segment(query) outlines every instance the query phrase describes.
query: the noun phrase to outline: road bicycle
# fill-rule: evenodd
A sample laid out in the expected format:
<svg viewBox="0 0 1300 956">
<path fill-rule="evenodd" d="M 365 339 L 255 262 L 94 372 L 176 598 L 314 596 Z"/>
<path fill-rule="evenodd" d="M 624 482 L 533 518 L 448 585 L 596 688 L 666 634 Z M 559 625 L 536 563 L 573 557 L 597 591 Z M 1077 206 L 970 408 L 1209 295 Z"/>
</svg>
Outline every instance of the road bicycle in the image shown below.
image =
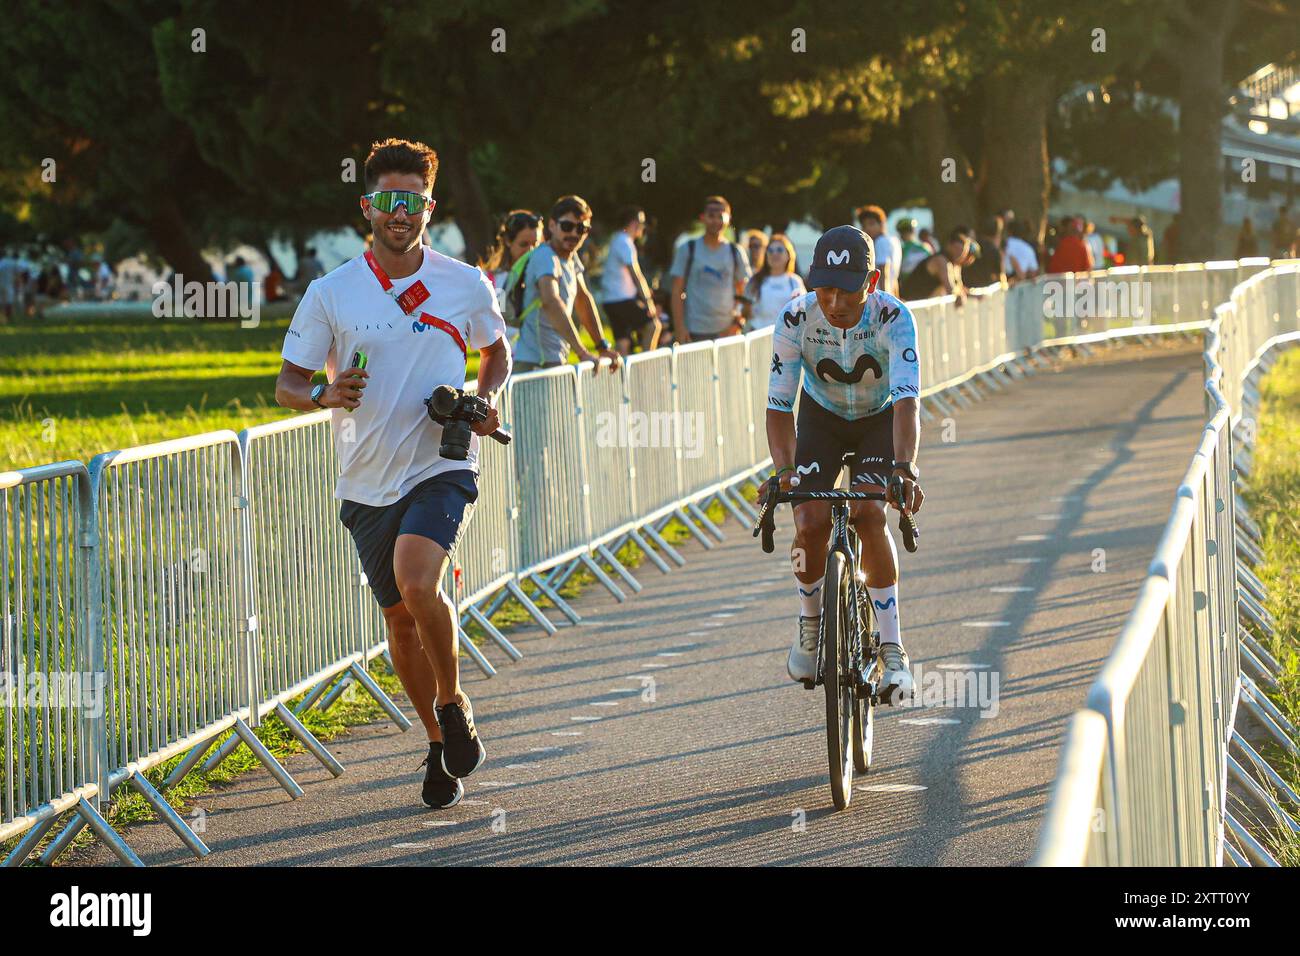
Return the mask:
<svg viewBox="0 0 1300 956">
<path fill-rule="evenodd" d="M 871 765 L 874 731 L 874 707 L 881 702 L 880 688 L 879 633 L 872 626 L 871 602 L 855 571 L 860 567 L 860 543 L 849 519 L 849 501 L 902 501 L 902 481 L 892 482 L 887 492 L 823 491 L 781 491 L 776 483 L 769 482 L 753 535 L 762 535 L 763 552 L 773 552 L 774 512 L 777 504 L 817 500 L 832 501 L 832 527 L 822 594 L 823 605 L 816 660 L 816 681 L 804 683 L 809 690 L 819 683 L 825 688 L 827 748 L 833 802 L 838 811 L 850 804 L 854 772 L 866 773 Z M 920 535 L 912 515 L 900 509 L 899 527 L 907 551 L 916 552 Z M 843 465 L 850 466 L 852 454 L 845 456 Z"/>
</svg>

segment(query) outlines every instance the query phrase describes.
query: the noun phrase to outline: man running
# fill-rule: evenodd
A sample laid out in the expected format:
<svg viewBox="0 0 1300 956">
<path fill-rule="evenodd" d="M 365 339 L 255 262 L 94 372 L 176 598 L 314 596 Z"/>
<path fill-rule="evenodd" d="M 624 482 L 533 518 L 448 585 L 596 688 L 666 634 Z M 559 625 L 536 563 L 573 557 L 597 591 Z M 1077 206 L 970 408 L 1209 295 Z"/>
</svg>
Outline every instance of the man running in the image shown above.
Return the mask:
<svg viewBox="0 0 1300 956">
<path fill-rule="evenodd" d="M 827 231 L 817 242 L 807 284 L 814 291 L 789 303 L 776 327 L 766 423 L 775 476 L 785 490 L 795 484 L 803 491 L 832 490 L 838 478 L 844 454 L 853 453 L 851 488 L 856 491 L 883 493 L 891 480 L 902 483 L 904 504 L 910 512 L 918 512 L 924 500 L 916 464 L 919 441 L 919 370 L 915 321 L 906 304 L 886 292 L 878 291 L 873 243 L 861 230 L 846 224 Z M 886 524 L 886 508 L 882 502 L 854 501 L 849 513 L 862 547 L 861 568 L 881 635 L 882 697 L 890 701 L 911 695 L 914 686 L 900 632 L 897 553 Z M 814 681 L 831 511 L 829 502 L 807 501 L 794 504 L 795 536 L 791 554 L 800 604 L 799 626 L 786 664 L 794 681 Z M 803 381 L 796 428 L 794 409 Z"/>
<path fill-rule="evenodd" d="M 441 809 L 454 806 L 465 793 L 460 778 L 469 776 L 486 758 L 471 705 L 459 682 L 457 617 L 454 602 L 441 588 L 444 571 L 478 500 L 478 438 L 472 438 L 464 461 L 441 457 L 442 427 L 430 421 L 423 401 L 438 385 L 465 386 L 468 348 L 476 349 L 480 359 L 476 391 L 487 419 L 471 427 L 477 437 L 498 428 L 497 396 L 511 373 L 511 357 L 495 292 L 485 273 L 420 244 L 435 204 L 431 195 L 438 167 L 437 153 L 422 143 L 391 139 L 374 144 L 363 168 L 367 193 L 359 201 L 374 236 L 373 249 L 311 282 L 287 330 L 275 395 L 279 405 L 304 411 L 328 407 L 340 470 L 334 497 L 342 500 L 339 517 L 352 536 L 367 579 L 386 622 L 392 664 L 427 733 L 429 744 L 422 795 L 426 807 Z M 312 385 L 313 374 L 324 366 L 330 382 Z"/>
</svg>

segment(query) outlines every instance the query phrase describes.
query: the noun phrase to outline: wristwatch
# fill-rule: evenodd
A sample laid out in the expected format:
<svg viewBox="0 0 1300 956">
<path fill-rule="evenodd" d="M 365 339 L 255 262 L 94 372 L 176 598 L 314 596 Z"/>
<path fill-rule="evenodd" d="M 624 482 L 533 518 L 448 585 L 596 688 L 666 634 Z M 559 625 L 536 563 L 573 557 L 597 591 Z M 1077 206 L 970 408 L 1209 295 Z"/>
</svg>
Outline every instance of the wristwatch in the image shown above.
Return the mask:
<svg viewBox="0 0 1300 956">
<path fill-rule="evenodd" d="M 324 392 L 328 387 L 328 383 L 321 383 L 314 386 L 310 393 L 311 401 L 319 408 L 327 408 L 319 401 Z"/>
<path fill-rule="evenodd" d="M 611 344 L 607 339 L 602 336 L 596 343 L 598 349 L 609 351 L 611 348 Z"/>
<path fill-rule="evenodd" d="M 899 461 L 895 460 L 892 467 L 896 471 L 902 471 L 913 481 L 919 481 L 919 470 L 913 462 L 909 461 Z"/>
</svg>

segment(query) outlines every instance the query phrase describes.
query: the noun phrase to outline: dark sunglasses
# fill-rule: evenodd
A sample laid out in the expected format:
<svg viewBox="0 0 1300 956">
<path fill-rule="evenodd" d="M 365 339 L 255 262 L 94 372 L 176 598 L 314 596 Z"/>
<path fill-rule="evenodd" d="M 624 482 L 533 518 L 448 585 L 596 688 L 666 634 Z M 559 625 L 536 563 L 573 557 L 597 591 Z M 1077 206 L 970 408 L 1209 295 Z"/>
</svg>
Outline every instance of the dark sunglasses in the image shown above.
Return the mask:
<svg viewBox="0 0 1300 956">
<path fill-rule="evenodd" d="M 524 228 L 537 228 L 540 221 L 540 217 L 527 213 L 518 213 L 511 217 L 507 223 L 508 228 L 515 230 L 520 230 Z"/>
<path fill-rule="evenodd" d="M 570 220 L 558 220 L 558 225 L 565 234 L 576 231 L 579 236 L 586 234 L 591 228 L 589 224 Z"/>
</svg>

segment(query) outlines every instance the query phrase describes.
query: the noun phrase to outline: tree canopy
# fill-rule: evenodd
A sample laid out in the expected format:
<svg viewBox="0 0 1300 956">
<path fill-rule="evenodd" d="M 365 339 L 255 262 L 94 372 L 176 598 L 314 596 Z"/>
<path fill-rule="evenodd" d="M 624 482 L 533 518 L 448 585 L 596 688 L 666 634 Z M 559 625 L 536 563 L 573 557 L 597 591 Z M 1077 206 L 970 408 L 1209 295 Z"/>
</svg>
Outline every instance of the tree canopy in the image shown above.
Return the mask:
<svg viewBox="0 0 1300 956">
<path fill-rule="evenodd" d="M 782 224 L 797 218 L 844 222 L 858 203 L 927 203 L 946 226 L 1012 205 L 1035 224 L 1045 215 L 1050 182 L 1049 153 L 1067 158 L 1079 185 L 1103 186 L 1117 180 L 1138 188 L 1172 175 L 1204 175 L 1185 155 L 1216 132 L 1204 123 L 1178 130 L 1173 105 L 1191 94 L 1212 98 L 1208 113 L 1226 111 L 1230 80 L 1294 46 L 1299 16 L 1279 0 L 1222 0 L 1230 9 L 1211 17 L 1211 0 L 1096 0 L 1083 15 L 1042 0 L 963 0 L 947 5 L 905 0 L 846 25 L 843 9 L 824 0 L 754 0 L 744 6 L 556 0 L 544 9 L 515 0 L 374 4 L 351 0 L 255 4 L 242 0 L 107 0 L 76 8 L 17 0 L 0 39 L 7 67 L 0 75 L 0 236 L 65 241 L 94 233 L 123 252 L 133 244 L 189 274 L 207 271 L 199 251 L 241 241 L 267 248 L 272 238 L 300 244 L 316 230 L 363 225 L 356 207 L 361 164 L 371 141 L 392 135 L 426 140 L 440 152 L 439 217 L 454 217 L 473 252 L 489 241 L 494 215 L 519 204 L 544 211 L 556 196 L 575 191 L 590 200 L 601 220 L 626 203 L 643 204 L 672 232 L 690 222 L 708 193 L 728 195 L 742 225 Z M 1209 87 L 1187 67 L 1187 56 L 1208 57 Z"/>
</svg>

